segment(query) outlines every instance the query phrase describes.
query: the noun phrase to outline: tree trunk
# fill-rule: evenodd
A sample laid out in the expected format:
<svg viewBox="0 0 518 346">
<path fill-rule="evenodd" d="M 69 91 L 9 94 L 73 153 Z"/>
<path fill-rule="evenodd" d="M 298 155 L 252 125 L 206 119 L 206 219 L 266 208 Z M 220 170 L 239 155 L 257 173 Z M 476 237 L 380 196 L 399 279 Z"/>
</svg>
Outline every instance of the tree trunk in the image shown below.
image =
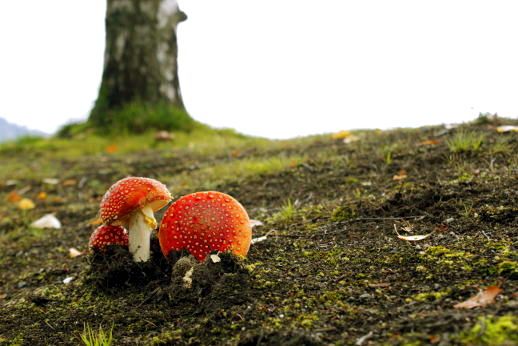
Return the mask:
<svg viewBox="0 0 518 346">
<path fill-rule="evenodd" d="M 177 66 L 177 41 L 176 30 L 177 24 L 186 19 L 186 15 L 178 9 L 177 0 L 108 0 L 106 16 L 106 42 L 104 68 L 99 94 L 89 119 L 94 125 L 101 126 L 116 123 L 117 111 L 128 105 L 137 103 L 143 105 L 166 104 L 184 112 L 184 107 L 180 90 Z"/>
</svg>

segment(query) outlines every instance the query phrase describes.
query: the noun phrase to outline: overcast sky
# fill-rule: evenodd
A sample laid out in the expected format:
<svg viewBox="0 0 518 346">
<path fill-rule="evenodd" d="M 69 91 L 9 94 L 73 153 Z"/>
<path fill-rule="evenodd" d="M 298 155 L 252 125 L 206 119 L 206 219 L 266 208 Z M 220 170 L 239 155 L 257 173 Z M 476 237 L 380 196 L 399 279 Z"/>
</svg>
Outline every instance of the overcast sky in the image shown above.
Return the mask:
<svg viewBox="0 0 518 346">
<path fill-rule="evenodd" d="M 180 80 L 185 103 L 193 117 L 212 126 L 235 128 L 243 133 L 279 138 L 357 128 L 381 128 L 457 122 L 473 119 L 480 112 L 495 112 L 510 117 L 518 117 L 518 19 L 518 1 L 436 0 L 366 0 L 358 1 L 336 0 L 180 0 L 179 5 L 190 18 L 179 27 Z M 0 116 L 12 122 L 51 132 L 67 121 L 86 118 L 97 95 L 103 64 L 105 3 L 101 0 L 1 0 L 0 5 Z"/>
</svg>

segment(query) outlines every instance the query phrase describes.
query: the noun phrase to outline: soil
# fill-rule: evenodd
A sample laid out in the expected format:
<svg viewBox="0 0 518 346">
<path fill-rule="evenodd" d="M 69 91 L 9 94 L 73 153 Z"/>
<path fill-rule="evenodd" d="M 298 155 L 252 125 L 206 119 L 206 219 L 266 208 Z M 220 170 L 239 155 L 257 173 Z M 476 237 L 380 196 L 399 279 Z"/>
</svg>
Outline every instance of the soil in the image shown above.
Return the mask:
<svg viewBox="0 0 518 346">
<path fill-rule="evenodd" d="M 497 133 L 498 124 L 518 124 L 518 120 L 484 119 L 455 128 L 437 127 L 383 131 L 360 131 L 358 141 L 344 143 L 343 138 L 319 136 L 259 150 L 254 148 L 218 155 L 195 155 L 185 151 L 146 150 L 135 154 L 90 156 L 50 161 L 63 173 L 58 184 L 47 184 L 32 168 L 29 177 L 0 183 L 0 345 L 78 345 L 85 325 L 113 331 L 114 345 L 417 345 L 494 344 L 511 345 L 517 343 L 518 273 L 518 137 L 516 132 Z M 127 175 L 148 176 L 169 183 L 175 175 L 242 159 L 284 157 L 303 155 L 304 161 L 279 170 L 243 177 L 225 177 L 216 189 L 234 196 L 245 206 L 251 218 L 265 223 L 254 228 L 254 238 L 267 235 L 265 240 L 252 245 L 246 260 L 220 253 L 221 262 L 198 263 L 185 252 L 162 256 L 155 236 L 152 240 L 152 260 L 143 264 L 134 263 L 124 247 L 110 247 L 106 253 L 93 253 L 87 249 L 88 238 L 95 227 L 97 209 L 103 193 L 113 182 Z M 503 289 L 492 304 L 472 309 L 457 309 L 453 307 L 493 284 Z M 483 135 L 481 147 L 455 152 L 452 141 L 465 133 Z M 44 213 L 54 213 L 64 228 L 39 230 L 28 225 Z M 21 211 L 8 200 L 14 190 L 38 202 L 34 210 Z M 2 164 L 30 161 L 30 157 L 14 157 L 3 153 Z M 416 242 L 399 239 L 395 229 L 402 235 L 432 235 Z M 73 247 L 85 253 L 72 259 L 68 251 Z M 188 270 L 193 270 L 190 287 L 184 279 Z M 42 191 L 47 197 L 37 199 Z"/>
</svg>

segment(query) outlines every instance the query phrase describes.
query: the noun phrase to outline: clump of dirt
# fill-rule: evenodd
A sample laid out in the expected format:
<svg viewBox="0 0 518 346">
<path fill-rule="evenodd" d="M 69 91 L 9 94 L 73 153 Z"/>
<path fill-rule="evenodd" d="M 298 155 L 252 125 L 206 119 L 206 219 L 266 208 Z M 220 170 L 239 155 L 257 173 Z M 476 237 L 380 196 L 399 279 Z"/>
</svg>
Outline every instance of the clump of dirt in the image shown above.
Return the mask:
<svg viewBox="0 0 518 346">
<path fill-rule="evenodd" d="M 110 292 L 118 291 L 122 288 L 126 287 L 145 286 L 152 282 L 167 282 L 170 275 L 170 267 L 167 261 L 161 253 L 158 238 L 154 237 L 151 240 L 151 256 L 149 261 L 143 262 L 135 262 L 129 252 L 127 247 L 112 245 L 102 252 L 93 252 L 88 259 L 90 265 L 87 270 L 86 281 L 93 284 L 99 289 L 103 291 Z"/>
<path fill-rule="evenodd" d="M 181 303 L 190 302 L 197 303 L 202 310 L 209 310 L 243 303 L 248 300 L 248 293 L 250 279 L 249 274 L 243 264 L 243 260 L 230 253 L 219 253 L 216 257 L 208 256 L 204 262 L 198 262 L 191 256 L 185 256 L 178 259 L 173 265 L 171 275 L 171 283 L 167 290 L 167 295 L 170 302 L 174 305 Z"/>
</svg>

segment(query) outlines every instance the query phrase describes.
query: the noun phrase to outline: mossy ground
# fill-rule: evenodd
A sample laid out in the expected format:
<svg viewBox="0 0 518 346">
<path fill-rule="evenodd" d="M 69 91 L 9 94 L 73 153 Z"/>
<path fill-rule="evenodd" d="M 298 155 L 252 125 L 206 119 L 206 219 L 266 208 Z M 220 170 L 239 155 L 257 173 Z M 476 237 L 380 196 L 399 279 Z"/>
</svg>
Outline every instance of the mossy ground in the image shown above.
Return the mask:
<svg viewBox="0 0 518 346">
<path fill-rule="evenodd" d="M 80 335 L 86 323 L 96 331 L 101 324 L 107 331 L 113 326 L 114 345 L 220 344 L 229 345 L 289 345 L 352 344 L 365 335 L 363 344 L 440 345 L 463 344 L 516 344 L 517 317 L 518 161 L 518 136 L 514 133 L 498 134 L 494 126 L 517 121 L 488 119 L 452 129 L 442 127 L 358 132 L 359 141 L 346 144 L 327 135 L 288 141 L 268 141 L 242 137 L 230 133 L 179 135 L 174 142 L 154 144 L 151 135 L 115 140 L 118 150 L 104 150 L 114 140 L 86 138 L 74 141 L 54 140 L 5 145 L 0 148 L 0 344 L 49 345 L 80 344 Z M 234 195 L 247 209 L 251 217 L 265 222 L 254 230 L 254 237 L 269 234 L 266 240 L 252 246 L 248 257 L 243 263 L 226 258 L 223 266 L 199 265 L 194 272 L 192 289 L 181 288 L 182 269 L 162 257 L 155 242 L 152 263 L 135 267 L 125 252 L 115 248 L 107 257 L 87 255 L 69 258 L 69 247 L 85 251 L 102 194 L 113 182 L 127 175 L 154 177 L 167 184 L 176 196 L 199 190 L 214 189 Z M 453 309 L 453 305 L 477 293 L 479 289 L 496 284 L 504 289 L 492 306 L 470 310 Z M 45 213 L 54 213 L 64 225 L 60 230 L 34 230 L 28 224 Z M 35 201 L 36 209 L 21 211 L 6 199 L 13 190 Z M 434 232 L 428 239 L 412 243 L 397 239 L 393 225 L 421 234 Z M 453 151 L 452 142 L 461 131 L 482 139 L 482 143 Z M 45 178 L 59 178 L 59 184 L 44 182 Z M 70 283 L 63 284 L 65 277 L 74 277 Z"/>
</svg>

